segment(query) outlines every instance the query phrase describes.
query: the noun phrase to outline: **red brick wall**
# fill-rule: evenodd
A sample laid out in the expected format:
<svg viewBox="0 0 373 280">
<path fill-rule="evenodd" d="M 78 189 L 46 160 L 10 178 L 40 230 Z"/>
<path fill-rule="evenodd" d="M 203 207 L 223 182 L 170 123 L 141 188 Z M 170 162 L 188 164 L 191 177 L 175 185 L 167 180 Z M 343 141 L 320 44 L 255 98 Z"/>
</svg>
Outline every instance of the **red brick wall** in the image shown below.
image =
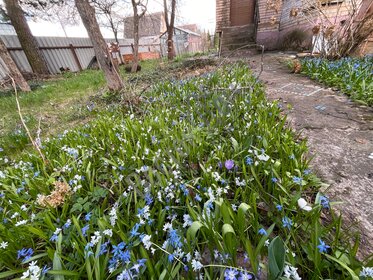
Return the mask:
<svg viewBox="0 0 373 280">
<path fill-rule="evenodd" d="M 147 60 L 156 59 L 160 58 L 160 54 L 157 52 L 147 52 L 143 53 L 139 53 L 139 60 Z M 133 54 L 124 54 L 123 57 L 123 59 L 125 63 L 129 63 L 132 62 L 133 58 Z"/>
<path fill-rule="evenodd" d="M 231 0 L 230 11 L 230 25 L 233 26 L 240 26 L 254 23 L 254 22 L 255 0 Z"/>
</svg>

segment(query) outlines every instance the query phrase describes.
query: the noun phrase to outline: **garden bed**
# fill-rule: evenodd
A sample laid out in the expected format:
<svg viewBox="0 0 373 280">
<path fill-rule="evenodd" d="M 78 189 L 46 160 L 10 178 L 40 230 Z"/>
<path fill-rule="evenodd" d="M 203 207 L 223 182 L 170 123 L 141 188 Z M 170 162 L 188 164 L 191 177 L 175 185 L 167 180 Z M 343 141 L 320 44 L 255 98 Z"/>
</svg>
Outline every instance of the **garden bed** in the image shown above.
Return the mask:
<svg viewBox="0 0 373 280">
<path fill-rule="evenodd" d="M 354 100 L 365 105 L 373 106 L 373 57 L 366 57 L 362 59 L 348 57 L 333 61 L 320 58 L 304 59 L 301 61 L 302 67 L 302 72 L 309 76 L 309 77 L 329 86 L 337 88 L 348 95 Z"/>
<path fill-rule="evenodd" d="M 332 206 L 327 197 L 317 192 L 321 182 L 309 169 L 305 155 L 307 148 L 286 125 L 280 106 L 265 99 L 263 87 L 244 65 L 234 65 L 217 72 L 186 80 L 165 82 L 154 86 L 145 96 L 141 108 L 124 115 L 117 113 L 103 114 L 89 124 L 43 143 L 44 162 L 35 154 L 24 154 L 21 161 L 13 162 L 3 159 L 0 168 L 1 196 L 0 253 L 0 277 L 29 277 L 31 273 L 39 277 L 64 276 L 68 279 L 199 279 L 277 279 L 283 276 L 289 279 L 352 279 L 369 273 L 355 257 L 358 249 L 341 229 L 341 219 L 333 213 Z"/>
</svg>

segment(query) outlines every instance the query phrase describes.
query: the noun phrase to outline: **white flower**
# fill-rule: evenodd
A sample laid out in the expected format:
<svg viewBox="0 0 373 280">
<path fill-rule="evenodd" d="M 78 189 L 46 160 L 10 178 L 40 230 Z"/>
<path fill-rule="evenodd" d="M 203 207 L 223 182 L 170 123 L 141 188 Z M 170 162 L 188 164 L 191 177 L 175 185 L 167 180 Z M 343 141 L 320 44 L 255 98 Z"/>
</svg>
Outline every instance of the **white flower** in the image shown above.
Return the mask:
<svg viewBox="0 0 373 280">
<path fill-rule="evenodd" d="M 36 265 L 37 261 L 32 261 L 29 265 L 29 266 L 28 270 L 24 272 L 22 277 L 20 278 L 23 279 L 29 278 L 31 280 L 39 280 L 39 279 L 41 275 L 41 269 L 40 267 Z"/>
<path fill-rule="evenodd" d="M 23 211 L 26 211 L 27 210 L 27 206 L 25 205 L 23 205 L 19 208 Z"/>
<path fill-rule="evenodd" d="M 8 244 L 9 243 L 4 241 L 0 243 L 0 248 L 2 249 L 6 249 L 8 245 Z"/>
<path fill-rule="evenodd" d="M 103 234 L 108 236 L 112 237 L 113 234 L 112 229 L 107 229 L 103 231 Z"/>
<path fill-rule="evenodd" d="M 58 235 L 62 230 L 61 228 L 56 228 L 56 231 L 55 229 L 54 235 Z"/>
<path fill-rule="evenodd" d="M 109 214 L 110 218 L 110 222 L 111 226 L 115 226 L 117 218 L 117 205 L 113 205 L 115 206 L 110 210 Z"/>
<path fill-rule="evenodd" d="M 192 261 L 192 265 L 193 271 L 198 271 L 203 268 L 203 267 L 202 263 L 194 259 Z"/>
<path fill-rule="evenodd" d="M 286 265 L 284 269 L 284 275 L 287 279 L 296 280 L 301 280 L 301 278 L 298 274 L 297 272 L 297 268 L 287 265 Z"/>
<path fill-rule="evenodd" d="M 184 214 L 183 216 L 184 222 L 183 227 L 185 228 L 192 225 L 193 221 L 190 216 L 189 214 Z"/>
<path fill-rule="evenodd" d="M 362 271 L 361 271 L 359 276 L 364 277 L 369 277 L 373 278 L 373 267 L 363 267 Z"/>
<path fill-rule="evenodd" d="M 28 221 L 29 220 L 22 220 L 18 222 L 15 224 L 16 227 L 26 224 Z"/>
<path fill-rule="evenodd" d="M 307 204 L 306 200 L 302 198 L 298 199 L 298 206 L 303 210 L 307 211 L 311 211 L 312 209 L 312 207 L 308 205 Z"/>
<path fill-rule="evenodd" d="M 167 223 L 163 226 L 163 230 L 166 231 L 169 229 L 172 229 L 172 224 L 171 223 Z"/>
<path fill-rule="evenodd" d="M 152 235 L 146 235 L 141 239 L 143 240 L 141 240 L 144 245 L 144 247 L 148 250 L 149 250 L 152 244 L 151 240 L 150 242 L 151 236 Z"/>
<path fill-rule="evenodd" d="M 91 242 L 89 242 L 93 245 L 96 245 L 101 239 L 102 238 L 99 231 L 95 231 L 94 233 L 95 234 L 91 236 Z"/>
</svg>

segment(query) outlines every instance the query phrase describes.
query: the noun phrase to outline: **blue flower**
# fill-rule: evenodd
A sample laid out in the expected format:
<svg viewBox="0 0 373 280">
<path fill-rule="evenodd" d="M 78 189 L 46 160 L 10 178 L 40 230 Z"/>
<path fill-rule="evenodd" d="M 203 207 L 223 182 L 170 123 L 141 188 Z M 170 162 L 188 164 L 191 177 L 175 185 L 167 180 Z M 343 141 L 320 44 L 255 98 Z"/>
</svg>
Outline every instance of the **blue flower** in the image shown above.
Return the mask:
<svg viewBox="0 0 373 280">
<path fill-rule="evenodd" d="M 88 223 L 86 226 L 85 226 L 81 229 L 82 233 L 83 236 L 87 236 L 87 231 L 88 231 L 90 226 L 89 225 Z"/>
<path fill-rule="evenodd" d="M 202 199 L 199 195 L 200 194 L 196 194 L 195 199 L 195 200 L 199 202 L 203 200 Z"/>
<path fill-rule="evenodd" d="M 63 224 L 62 229 L 68 229 L 71 225 L 71 221 L 69 218 L 64 225 Z"/>
<path fill-rule="evenodd" d="M 23 261 L 24 262 L 30 259 L 32 256 L 34 252 L 32 248 L 27 248 L 29 249 L 24 248 L 22 249 L 17 251 L 17 259 L 24 258 Z"/>
<path fill-rule="evenodd" d="M 90 221 L 92 214 L 92 212 L 90 212 L 86 214 L 85 217 L 85 221 Z"/>
<path fill-rule="evenodd" d="M 118 259 L 124 263 L 128 262 L 129 260 L 130 262 L 130 251 L 128 250 L 124 250 L 126 251 L 121 251 L 119 254 Z"/>
<path fill-rule="evenodd" d="M 168 260 L 171 264 L 172 263 L 174 259 L 174 255 L 173 254 L 169 254 L 168 256 Z"/>
<path fill-rule="evenodd" d="M 324 241 L 321 240 L 321 238 L 319 238 L 319 242 L 320 242 L 318 246 L 316 247 L 318 248 L 320 253 L 326 253 L 327 251 L 330 247 L 331 246 L 326 245 Z"/>
<path fill-rule="evenodd" d="M 224 273 L 225 280 L 237 280 L 237 276 L 239 273 L 236 269 L 230 268 L 231 269 L 226 269 Z"/>
<path fill-rule="evenodd" d="M 140 227 L 140 224 L 138 223 L 136 223 L 134 227 L 131 229 L 130 234 L 130 238 L 131 238 L 135 237 L 139 235 L 138 231 Z M 140 210 L 139 213 L 140 215 Z"/>
<path fill-rule="evenodd" d="M 169 242 L 171 246 L 175 248 L 179 248 L 183 246 L 182 245 L 181 239 L 176 230 L 175 229 L 171 229 L 169 235 Z"/>
<path fill-rule="evenodd" d="M 51 242 L 53 242 L 57 241 L 58 237 L 58 235 L 57 234 L 53 234 L 50 239 Z"/>
<path fill-rule="evenodd" d="M 311 170 L 309 169 L 305 169 L 303 172 L 304 175 L 309 175 L 311 172 Z"/>
<path fill-rule="evenodd" d="M 247 165 L 252 165 L 253 163 L 253 159 L 250 157 L 246 157 L 246 161 L 245 159 Z"/>
<path fill-rule="evenodd" d="M 100 245 L 100 247 L 99 256 L 100 256 L 108 252 L 108 245 L 111 243 L 108 241 Z"/>
<path fill-rule="evenodd" d="M 119 256 L 121 251 L 125 248 L 126 244 L 123 242 L 122 242 L 117 245 L 118 246 L 113 245 L 113 250 L 111 251 L 114 255 L 114 257 L 118 257 Z"/>
<path fill-rule="evenodd" d="M 147 205 L 151 205 L 153 202 L 153 198 L 151 194 L 152 193 L 146 193 L 144 198 Z"/>
<path fill-rule="evenodd" d="M 303 184 L 302 183 L 302 180 L 304 180 L 300 177 L 294 176 L 293 178 L 293 182 L 299 185 Z"/>
<path fill-rule="evenodd" d="M 320 198 L 320 202 L 323 208 L 328 209 L 330 208 L 330 202 L 328 197 L 323 195 L 321 195 Z"/>
<path fill-rule="evenodd" d="M 278 211 L 282 211 L 283 207 L 282 205 L 278 204 L 277 203 L 276 207 Z"/>
<path fill-rule="evenodd" d="M 48 267 L 46 264 L 42 269 L 42 275 L 45 275 L 51 268 L 52 267 Z"/>
<path fill-rule="evenodd" d="M 267 235 L 267 233 L 265 229 L 264 228 L 260 228 L 262 229 L 259 229 L 258 234 L 263 235 Z"/>
<path fill-rule="evenodd" d="M 246 272 L 241 272 L 240 276 L 239 276 L 238 280 L 248 280 L 253 279 L 253 276 L 249 273 L 245 271 Z"/>
<path fill-rule="evenodd" d="M 291 228 L 293 224 L 292 220 L 285 216 L 285 217 L 282 218 L 283 227 L 286 228 L 290 229 Z"/>
<path fill-rule="evenodd" d="M 271 178 L 271 180 L 273 183 L 277 183 L 278 181 L 279 180 L 275 177 Z"/>
</svg>

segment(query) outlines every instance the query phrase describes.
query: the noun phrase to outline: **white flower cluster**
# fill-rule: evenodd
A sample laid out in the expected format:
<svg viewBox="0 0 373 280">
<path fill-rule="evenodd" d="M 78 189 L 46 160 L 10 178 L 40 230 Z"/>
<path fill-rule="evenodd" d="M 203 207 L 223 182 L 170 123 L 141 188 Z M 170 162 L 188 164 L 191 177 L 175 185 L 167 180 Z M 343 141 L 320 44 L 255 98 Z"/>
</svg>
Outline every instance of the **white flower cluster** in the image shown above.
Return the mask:
<svg viewBox="0 0 373 280">
<path fill-rule="evenodd" d="M 363 267 L 362 271 L 361 271 L 359 276 L 364 277 L 366 277 L 373 278 L 373 267 Z"/>
<path fill-rule="evenodd" d="M 118 205 L 119 204 L 115 203 L 109 213 L 111 227 L 112 226 L 114 227 L 116 223 L 117 218 L 118 219 L 117 215 L 117 211 Z"/>
<path fill-rule="evenodd" d="M 39 279 L 41 275 L 41 269 L 40 267 L 36 265 L 37 261 L 32 261 L 29 266 L 27 271 L 24 272 L 22 277 L 20 278 L 22 279 L 39 280 Z"/>
<path fill-rule="evenodd" d="M 298 268 L 293 267 L 288 265 L 286 265 L 284 269 L 284 274 L 285 278 L 293 280 L 301 280 L 301 277 L 298 275 L 297 270 Z"/>
</svg>

